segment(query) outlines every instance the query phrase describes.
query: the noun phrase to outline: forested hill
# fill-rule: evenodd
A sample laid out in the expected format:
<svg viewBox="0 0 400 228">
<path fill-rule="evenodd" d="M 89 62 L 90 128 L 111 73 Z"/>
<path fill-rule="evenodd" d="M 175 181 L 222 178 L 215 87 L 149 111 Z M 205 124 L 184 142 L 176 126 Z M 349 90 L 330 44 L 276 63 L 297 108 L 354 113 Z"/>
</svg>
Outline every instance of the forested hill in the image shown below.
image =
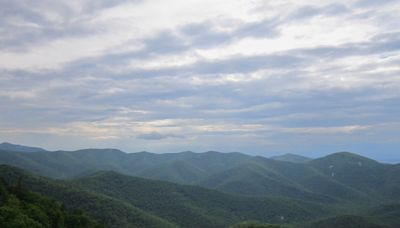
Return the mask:
<svg viewBox="0 0 400 228">
<path fill-rule="evenodd" d="M 0 164 L 7 164 L 22 168 L 43 176 L 58 178 L 72 178 L 92 172 L 103 170 L 111 170 L 126 174 L 183 183 L 195 182 L 205 177 L 223 170 L 237 166 L 253 158 L 252 156 L 246 155 L 239 153 L 227 153 L 211 152 L 199 153 L 187 152 L 163 154 L 155 154 L 146 152 L 132 153 L 127 153 L 114 149 L 83 149 L 85 150 L 71 151 L 39 152 L 33 153 L 20 153 L 13 151 L 0 150 Z"/>
<path fill-rule="evenodd" d="M 350 152 L 341 152 L 304 162 L 283 161 L 236 153 L 225 153 L 213 152 L 199 153 L 187 152 L 167 154 L 155 154 L 144 152 L 129 154 L 113 149 L 87 149 L 72 152 L 62 151 L 51 152 L 45 151 L 31 153 L 0 150 L 0 163 L 5 165 L 1 167 L 1 175 L 5 181 L 21 177 L 28 190 L 53 198 L 63 204 L 68 211 L 82 210 L 98 224 L 105 224 L 111 227 L 225 227 L 236 224 L 240 225 L 253 224 L 247 220 L 257 220 L 261 223 L 287 224 L 303 227 L 331 224 L 341 224 L 345 221 L 352 221 L 356 224 L 374 224 L 385 227 L 398 227 L 400 214 L 400 165 L 383 164 L 368 158 Z"/>
<path fill-rule="evenodd" d="M 23 185 L 23 180 L 20 178 L 6 181 L 2 178 L 9 178 L 4 172 L 11 171 L 13 170 L 10 168 L 1 167 L 2 177 L 0 180 L 0 227 L 6 228 L 23 227 L 54 227 L 77 228 L 100 228 L 105 226 L 103 226 L 80 210 L 66 210 L 63 204 L 50 198 L 37 193 L 32 192 L 28 189 L 31 187 Z"/>
<path fill-rule="evenodd" d="M 155 154 L 146 152 L 134 153 L 129 154 L 115 149 L 86 149 L 69 152 L 64 151 L 48 152 L 23 153 L 12 151 L 0 151 L 0 164 L 6 164 L 22 168 L 39 175 L 55 178 L 70 179 L 89 175 L 98 171 L 107 170 L 114 171 L 122 174 L 183 184 L 197 185 L 229 193 L 247 196 L 268 197 L 284 197 L 305 200 L 327 202 L 358 201 L 358 202 L 399 200 L 400 170 L 398 165 L 383 164 L 367 158 L 351 153 L 343 152 L 301 163 L 280 161 L 257 156 L 253 156 L 237 153 L 224 153 L 214 152 L 198 153 L 188 152 L 165 154 Z"/>
<path fill-rule="evenodd" d="M 0 211 L 0 216 L 6 224 L 13 224 L 21 221 L 27 224 L 39 223 L 46 227 L 52 227 L 48 224 L 60 223 L 59 227 L 71 227 L 69 224 L 79 224 L 73 227 L 99 227 L 99 224 L 106 227 L 258 227 L 347 227 L 342 224 L 355 224 L 346 228 L 359 227 L 395 227 L 399 226 L 398 215 L 400 206 L 394 204 L 376 207 L 357 212 L 357 216 L 347 216 L 346 213 L 355 214 L 345 205 L 324 204 L 281 198 L 256 198 L 231 195 L 194 186 L 187 186 L 122 175 L 112 171 L 101 171 L 82 178 L 71 180 L 54 180 L 35 176 L 19 169 L 2 165 L 0 169 L 0 178 L 4 181 L 1 188 L 2 196 L 2 203 Z M 38 207 L 40 212 L 29 210 Z M 14 213 L 13 217 L 8 216 L 10 210 Z M 256 220 L 260 222 L 242 222 Z M 36 217 L 38 212 L 43 217 Z M 281 225 L 266 225 L 273 223 Z M 50 211 L 49 207 L 55 209 Z"/>
<path fill-rule="evenodd" d="M 97 221 L 110 227 L 127 227 L 131 226 L 144 227 L 225 227 L 247 220 L 257 220 L 270 223 L 295 223 L 317 218 L 331 214 L 331 208 L 307 202 L 284 199 L 252 198 L 231 195 L 194 186 L 187 186 L 126 176 L 110 171 L 99 172 L 90 176 L 74 180 L 52 180 L 31 175 L 21 170 L 7 166 L 0 166 L 0 176 L 8 183 L 14 183 L 20 181 L 22 186 L 30 190 L 55 199 L 63 203 L 68 210 L 81 209 Z"/>
</svg>

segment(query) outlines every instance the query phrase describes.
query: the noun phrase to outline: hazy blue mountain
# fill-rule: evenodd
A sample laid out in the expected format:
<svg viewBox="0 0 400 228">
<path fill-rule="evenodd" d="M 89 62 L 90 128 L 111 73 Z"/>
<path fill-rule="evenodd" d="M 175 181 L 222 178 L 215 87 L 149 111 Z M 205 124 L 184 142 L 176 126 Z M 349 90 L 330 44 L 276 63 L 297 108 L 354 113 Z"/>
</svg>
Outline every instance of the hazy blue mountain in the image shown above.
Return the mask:
<svg viewBox="0 0 400 228">
<path fill-rule="evenodd" d="M 270 157 L 270 159 L 281 161 L 289 162 L 300 163 L 306 163 L 312 160 L 312 158 L 307 157 L 299 155 L 293 154 L 288 153 L 288 154 L 281 155 Z"/>
<path fill-rule="evenodd" d="M 186 152 L 156 155 L 152 153 L 153 159 L 160 157 L 156 165 L 154 162 L 135 174 L 138 176 L 159 180 L 171 181 L 177 183 L 194 184 L 207 177 L 228 169 L 237 166 L 246 162 L 252 158 L 252 156 L 239 153 L 224 153 L 212 151 L 201 153 Z M 134 154 L 132 154 L 132 160 L 136 159 Z"/>
<path fill-rule="evenodd" d="M 39 152 L 35 153 L 14 153 L 10 151 L 0 151 L 0 164 L 7 164 L 26 169 L 40 175 L 57 178 L 70 178 L 82 175 L 88 173 L 101 170 L 111 170 L 130 175 L 177 182 L 193 183 L 212 174 L 234 167 L 252 158 L 252 156 L 236 153 L 227 153 L 211 152 L 199 153 L 187 152 L 163 154 L 155 154 L 146 152 L 132 153 L 125 153 L 121 151 L 113 149 L 83 149 L 85 150 L 71 151 Z"/>
<path fill-rule="evenodd" d="M 43 148 L 33 147 L 25 146 L 13 144 L 5 142 L 4 142 L 0 144 L 0 150 L 12 151 L 21 152 L 42 152 L 47 150 L 41 149 Z"/>
<path fill-rule="evenodd" d="M 366 203 L 372 200 L 389 202 L 400 199 L 400 166 L 383 164 L 361 156 L 347 152 L 337 153 L 305 163 L 284 162 L 257 156 L 251 156 L 238 153 L 225 153 L 213 152 L 199 153 L 187 152 L 164 154 L 156 154 L 145 152 L 133 153 L 129 154 L 115 149 L 87 149 L 75 151 L 67 151 L 24 153 L 9 151 L 0 151 L 0 164 L 7 164 L 25 169 L 39 175 L 56 178 L 73 178 L 82 177 L 103 170 L 111 170 L 122 174 L 178 183 L 197 185 L 229 193 L 247 196 L 266 197 L 285 197 L 294 199 L 330 203 L 355 202 Z"/>
</svg>

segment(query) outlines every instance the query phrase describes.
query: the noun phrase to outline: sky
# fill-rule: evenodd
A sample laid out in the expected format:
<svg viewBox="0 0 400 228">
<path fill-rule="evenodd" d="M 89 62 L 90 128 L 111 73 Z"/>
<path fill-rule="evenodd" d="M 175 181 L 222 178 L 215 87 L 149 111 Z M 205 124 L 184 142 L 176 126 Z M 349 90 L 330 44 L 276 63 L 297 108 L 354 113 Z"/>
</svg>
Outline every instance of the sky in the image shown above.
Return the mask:
<svg viewBox="0 0 400 228">
<path fill-rule="evenodd" d="M 13 0 L 0 0 L 0 129 L 0 141 L 43 147 L 50 150 L 73 150 L 81 148 L 118 148 L 128 152 L 149 151 L 157 153 L 185 151 L 235 151 L 266 156 L 287 153 L 294 153 L 315 157 L 339 151 L 351 151 L 387 162 L 400 161 L 400 0 L 348 0 L 344 1 L 318 0 L 124 0 L 37 0 L 33 1 Z"/>
</svg>

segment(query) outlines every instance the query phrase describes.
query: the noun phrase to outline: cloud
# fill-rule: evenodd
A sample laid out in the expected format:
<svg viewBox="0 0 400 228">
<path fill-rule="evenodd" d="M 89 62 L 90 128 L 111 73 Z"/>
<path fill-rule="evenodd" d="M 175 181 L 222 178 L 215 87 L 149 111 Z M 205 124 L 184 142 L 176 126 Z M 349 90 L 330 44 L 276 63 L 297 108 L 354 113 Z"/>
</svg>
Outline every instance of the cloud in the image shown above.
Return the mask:
<svg viewBox="0 0 400 228">
<path fill-rule="evenodd" d="M 294 11 L 290 16 L 290 20 L 302 20 L 311 18 L 315 16 L 321 16 L 325 15 L 336 16 L 349 12 L 349 9 L 344 5 L 336 3 L 334 3 L 321 7 L 310 5 L 303 6 Z"/>
<path fill-rule="evenodd" d="M 356 8 L 357 7 L 375 7 L 378 6 L 376 5 L 381 6 L 386 4 L 395 3 L 397 2 L 394 0 L 384 0 L 377 2 L 378 1 L 368 0 L 360 0 L 355 3 Z"/>
<path fill-rule="evenodd" d="M 1 7 L 0 38 L 0 135 L 4 140 L 19 143 L 40 141 L 57 149 L 74 145 L 82 147 L 117 147 L 130 151 L 144 150 L 165 152 L 187 150 L 207 150 L 240 151 L 259 154 L 284 151 L 291 152 L 349 150 L 373 142 L 378 145 L 389 139 L 393 152 L 398 138 L 400 86 L 399 75 L 400 34 L 396 25 L 400 19 L 396 12 L 397 3 L 388 1 L 382 5 L 371 7 L 371 2 L 363 1 L 338 2 L 294 1 L 238 1 L 231 3 L 220 0 L 205 3 L 198 1 L 106 1 L 56 2 L 40 0 L 33 6 L 22 1 L 0 2 Z"/>
<path fill-rule="evenodd" d="M 108 9 L 126 3 L 135 3 L 135 4 L 144 2 L 142 1 L 144 0 L 100 0 L 96 1 L 83 1 L 84 3 L 82 7 L 83 11 L 89 12 L 98 11 L 104 9 Z"/>
<path fill-rule="evenodd" d="M 2 36 L 0 48 L 3 49 L 20 50 L 27 47 L 31 44 L 41 42 L 45 42 L 56 38 L 68 36 L 84 35 L 86 31 L 87 33 L 92 31 L 81 24 L 70 21 L 68 18 L 73 12 L 70 7 L 62 2 L 51 2 L 39 1 L 34 5 L 21 1 L 5 1 L 0 4 L 4 6 L 0 13 L 2 17 L 1 28 L 2 26 Z M 38 10 L 38 8 L 45 8 L 45 11 Z"/>
</svg>

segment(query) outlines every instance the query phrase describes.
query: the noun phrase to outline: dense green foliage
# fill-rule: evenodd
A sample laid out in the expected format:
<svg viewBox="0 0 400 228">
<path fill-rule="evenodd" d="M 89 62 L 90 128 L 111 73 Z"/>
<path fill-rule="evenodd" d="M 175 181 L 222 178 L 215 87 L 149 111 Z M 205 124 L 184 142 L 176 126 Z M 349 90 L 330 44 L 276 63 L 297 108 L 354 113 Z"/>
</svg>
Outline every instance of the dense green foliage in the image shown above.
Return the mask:
<svg viewBox="0 0 400 228">
<path fill-rule="evenodd" d="M 64 203 L 65 207 L 71 209 L 81 209 L 100 222 L 109 226 L 118 227 L 134 226 L 141 227 L 171 227 L 175 224 L 184 227 L 226 227 L 244 220 L 254 219 L 266 222 L 278 223 L 303 221 L 321 216 L 330 213 L 327 209 L 319 205 L 306 202 L 284 199 L 268 199 L 250 198 L 230 195 L 193 186 L 184 186 L 166 182 L 149 180 L 122 175 L 114 172 L 100 172 L 85 178 L 74 180 L 57 181 L 33 176 L 7 166 L 0 166 L 0 174 L 4 179 L 15 180 L 22 178 L 24 184 L 32 190 L 52 197 Z"/>
<path fill-rule="evenodd" d="M 256 221 L 246 221 L 234 225 L 229 228 L 284 228 L 284 226 L 271 224 L 268 224 Z"/>
<path fill-rule="evenodd" d="M 308 228 L 388 228 L 385 226 L 377 223 L 372 219 L 364 217 L 359 216 L 347 215 L 341 215 L 343 216 L 338 216 L 326 219 L 321 220 L 313 223 L 310 225 L 306 227 Z"/>
<path fill-rule="evenodd" d="M 173 222 L 183 227 L 225 227 L 229 225 L 243 220 L 254 219 L 266 222 L 272 222 L 277 223 L 302 221 L 312 218 L 316 218 L 329 212 L 325 207 L 307 202 L 280 199 L 250 198 L 238 196 L 234 196 L 194 186 L 186 186 L 159 181 L 154 181 L 122 175 L 114 172 L 101 172 L 91 176 L 71 182 L 76 185 L 132 204 L 146 211 L 149 211 L 160 217 Z"/>
<path fill-rule="evenodd" d="M 108 227 L 175 227 L 174 225 L 162 219 L 147 213 L 129 204 L 127 204 L 118 200 L 78 188 L 72 185 L 68 182 L 56 181 L 44 178 L 37 177 L 26 173 L 18 169 L 6 166 L 0 166 L 0 177 L 4 179 L 8 183 L 13 183 L 20 179 L 25 187 L 31 191 L 45 195 L 57 200 L 63 204 L 67 210 L 82 210 L 102 224 Z"/>
<path fill-rule="evenodd" d="M 73 228 L 78 227 L 86 228 L 95 227 L 101 227 L 91 218 L 81 211 L 77 211 L 71 212 L 66 210 L 62 205 L 62 204 L 49 198 L 36 193 L 30 192 L 23 187 L 20 182 L 13 186 L 8 186 L 4 181 L 0 180 L 0 227 L 6 228 L 27 227 L 37 228 L 46 227 L 69 227 Z"/>
<path fill-rule="evenodd" d="M 398 203 L 396 204 L 392 204 L 380 205 L 369 210 L 366 214 L 366 216 L 374 218 L 382 224 L 386 225 L 388 227 L 400 227 L 400 204 Z"/>
</svg>

